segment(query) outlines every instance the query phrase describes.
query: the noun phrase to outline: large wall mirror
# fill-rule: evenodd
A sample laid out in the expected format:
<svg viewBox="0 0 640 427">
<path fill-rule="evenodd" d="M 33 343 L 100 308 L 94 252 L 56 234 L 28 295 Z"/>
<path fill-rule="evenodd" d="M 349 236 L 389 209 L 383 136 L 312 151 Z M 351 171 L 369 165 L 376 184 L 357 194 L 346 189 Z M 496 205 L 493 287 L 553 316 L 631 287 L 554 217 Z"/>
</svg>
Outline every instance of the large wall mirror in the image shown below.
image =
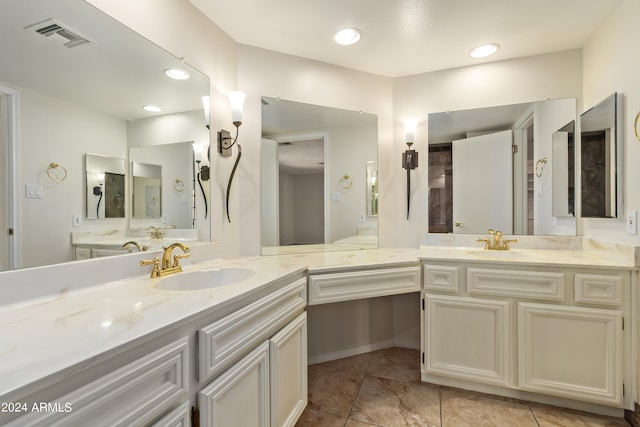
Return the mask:
<svg viewBox="0 0 640 427">
<path fill-rule="evenodd" d="M 83 0 L 4 0 L 0 16 L 0 57 L 0 99 L 19 99 L 18 123 L 14 138 L 0 138 L 0 151 L 5 152 L 10 148 L 18 152 L 18 164 L 2 157 L 2 168 L 23 185 L 33 189 L 33 196 L 26 198 L 24 188 L 15 187 L 12 195 L 1 192 L 0 211 L 17 212 L 13 240 L 9 247 L 11 261 L 0 263 L 0 270 L 45 265 L 74 260 L 70 234 L 85 233 L 85 241 L 107 230 L 120 233 L 125 239 L 134 228 L 151 226 L 189 229 L 195 241 L 210 241 L 210 220 L 205 217 L 207 194 L 192 194 L 194 166 L 192 144 L 209 147 L 209 132 L 205 125 L 202 97 L 209 95 L 209 78 Z M 183 148 L 169 161 L 160 159 L 163 145 Z M 117 159 L 121 169 L 98 171 L 104 159 Z M 132 196 L 148 199 L 147 211 L 133 210 Z M 132 170 L 145 169 L 145 178 L 133 179 Z M 1 121 L 0 135 L 10 132 L 8 124 Z M 173 69 L 182 70 L 184 74 L 169 76 Z M 132 190 L 140 183 L 144 195 Z M 161 168 L 152 173 L 152 167 L 140 165 L 156 165 Z M 3 103 L 3 108 L 13 108 L 11 103 Z"/>
<path fill-rule="evenodd" d="M 499 229 L 505 234 L 528 235 L 576 235 L 576 219 L 568 215 L 557 217 L 552 214 L 552 189 L 554 185 L 565 185 L 564 194 L 570 192 L 568 179 L 553 181 L 551 165 L 557 165 L 567 177 L 568 157 L 575 155 L 567 151 L 560 159 L 553 155 L 553 134 L 576 117 L 576 101 L 572 98 L 428 114 L 429 162 L 429 233 L 456 233 L 485 234 L 489 228 Z"/>
<path fill-rule="evenodd" d="M 622 144 L 622 94 L 614 93 L 582 114 L 580 118 L 581 132 L 581 217 L 617 218 L 622 211 Z"/>
<path fill-rule="evenodd" d="M 346 250 L 377 247 L 377 115 L 267 97 L 262 98 L 262 116 L 261 183 L 262 253 L 266 255 L 286 253 Z"/>
</svg>

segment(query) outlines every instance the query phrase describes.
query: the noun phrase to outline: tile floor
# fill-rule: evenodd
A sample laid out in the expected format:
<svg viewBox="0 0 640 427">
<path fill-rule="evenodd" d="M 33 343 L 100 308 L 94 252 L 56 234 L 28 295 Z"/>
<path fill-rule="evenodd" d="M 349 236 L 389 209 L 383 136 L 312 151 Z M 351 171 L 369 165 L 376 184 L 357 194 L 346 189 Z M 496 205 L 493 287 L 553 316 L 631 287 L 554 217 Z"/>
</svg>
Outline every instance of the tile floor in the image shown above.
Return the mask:
<svg viewBox="0 0 640 427">
<path fill-rule="evenodd" d="M 340 427 L 401 426 L 473 427 L 494 426 L 523 427 L 578 426 L 583 427 L 600 426 L 615 427 L 629 426 L 623 419 L 600 416 L 507 398 L 498 397 L 420 382 L 419 350 L 390 348 L 366 354 L 309 366 L 309 403 L 296 426 Z"/>
</svg>

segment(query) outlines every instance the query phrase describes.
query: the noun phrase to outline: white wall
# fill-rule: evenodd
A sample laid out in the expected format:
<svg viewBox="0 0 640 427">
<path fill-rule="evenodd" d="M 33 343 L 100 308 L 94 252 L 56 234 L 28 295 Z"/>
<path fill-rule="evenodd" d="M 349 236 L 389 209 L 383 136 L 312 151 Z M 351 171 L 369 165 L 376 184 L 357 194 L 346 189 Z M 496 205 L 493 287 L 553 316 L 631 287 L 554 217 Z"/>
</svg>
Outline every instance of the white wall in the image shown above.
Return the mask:
<svg viewBox="0 0 640 427">
<path fill-rule="evenodd" d="M 639 76 L 640 64 L 640 56 L 638 52 L 638 42 L 640 38 L 640 27 L 637 20 L 640 15 L 640 3 L 636 0 L 626 0 L 599 29 L 588 42 L 583 50 L 584 64 L 584 110 L 594 105 L 615 91 L 623 93 L 624 117 L 623 123 L 624 139 L 623 155 L 624 159 L 623 174 L 624 211 L 628 209 L 640 210 L 640 193 L 637 188 L 640 181 L 640 170 L 637 166 L 637 160 L 640 156 L 640 142 L 635 139 L 633 131 L 634 118 L 640 110 L 640 80 Z M 621 219 L 584 219 L 578 222 L 583 235 L 606 241 L 639 245 L 640 236 L 626 234 L 624 215 L 623 211 Z"/>
<path fill-rule="evenodd" d="M 86 200 L 84 156 L 87 152 L 109 157 L 126 159 L 126 121 L 113 118 L 86 108 L 28 90 L 18 88 L 20 92 L 20 173 L 19 194 L 21 218 L 17 234 L 20 244 L 20 267 L 39 266 L 72 260 L 70 232 L 117 228 L 125 228 L 125 219 L 86 220 Z M 67 178 L 61 182 L 53 182 L 47 175 L 47 167 L 52 161 L 67 168 Z M 26 184 L 43 185 L 43 199 L 26 199 L 24 189 Z M 84 218 L 82 228 L 72 228 L 72 214 L 79 214 Z"/>
<path fill-rule="evenodd" d="M 555 53 L 403 77 L 394 79 L 393 101 L 394 113 L 394 145 L 391 161 L 391 180 L 379 190 L 387 195 L 380 206 L 380 215 L 386 220 L 380 224 L 382 235 L 392 237 L 381 242 L 386 246 L 394 245 L 416 247 L 418 243 L 418 234 L 428 230 L 427 149 L 428 134 L 427 117 L 429 113 L 552 99 L 576 97 L 581 103 L 582 91 L 582 57 L 580 49 Z M 405 202 L 406 194 L 405 171 L 401 168 L 400 153 L 406 149 L 403 122 L 408 119 L 419 119 L 413 148 L 419 152 L 420 166 L 412 172 L 412 198 L 410 219 L 406 220 Z"/>
</svg>

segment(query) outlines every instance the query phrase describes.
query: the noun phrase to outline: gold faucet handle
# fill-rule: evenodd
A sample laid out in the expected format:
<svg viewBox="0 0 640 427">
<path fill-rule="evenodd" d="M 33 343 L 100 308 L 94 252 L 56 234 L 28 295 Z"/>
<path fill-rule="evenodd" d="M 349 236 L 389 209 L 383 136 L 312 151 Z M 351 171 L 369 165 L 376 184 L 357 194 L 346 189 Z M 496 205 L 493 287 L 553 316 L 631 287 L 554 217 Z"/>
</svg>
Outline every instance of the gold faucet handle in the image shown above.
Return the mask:
<svg viewBox="0 0 640 427">
<path fill-rule="evenodd" d="M 488 249 L 491 243 L 490 239 L 477 239 L 477 242 L 484 243 L 485 243 L 484 248 L 486 250 Z"/>
<path fill-rule="evenodd" d="M 518 241 L 517 239 L 505 239 L 504 241 L 503 239 L 503 244 L 506 249 L 509 250 L 509 243 L 515 242 L 519 242 Z"/>
<path fill-rule="evenodd" d="M 139 264 L 142 266 L 154 265 L 154 267 L 151 273 L 151 277 L 157 277 L 159 276 L 160 268 L 160 258 L 156 257 L 152 260 L 141 260 Z"/>
<path fill-rule="evenodd" d="M 494 235 L 496 232 L 495 233 L 494 229 L 490 229 L 492 228 L 488 229 L 488 234 L 490 235 Z"/>
<path fill-rule="evenodd" d="M 182 254 L 175 254 L 173 257 L 173 267 L 179 267 L 181 266 L 179 260 L 182 259 L 190 257 L 190 253 L 186 253 Z"/>
</svg>

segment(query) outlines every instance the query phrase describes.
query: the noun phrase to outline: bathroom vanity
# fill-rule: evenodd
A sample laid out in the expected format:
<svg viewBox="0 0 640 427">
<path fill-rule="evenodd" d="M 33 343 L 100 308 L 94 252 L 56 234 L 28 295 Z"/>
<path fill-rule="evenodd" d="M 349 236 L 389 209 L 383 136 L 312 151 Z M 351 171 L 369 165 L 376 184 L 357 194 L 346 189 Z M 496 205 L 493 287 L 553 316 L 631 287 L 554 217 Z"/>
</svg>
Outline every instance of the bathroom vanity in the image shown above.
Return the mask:
<svg viewBox="0 0 640 427">
<path fill-rule="evenodd" d="M 315 308 L 367 299 L 406 297 L 401 304 L 421 305 L 422 381 L 621 416 L 622 409 L 632 409 L 636 399 L 635 318 L 638 278 L 635 261 L 610 259 L 586 250 L 514 250 L 494 254 L 481 248 L 424 246 L 419 249 L 380 249 L 206 261 L 186 266 L 183 272 L 154 279 L 145 275 L 6 306 L 0 311 L 0 323 L 4 338 L 0 350 L 5 362 L 0 368 L 0 397 L 10 411 L 0 412 L 0 423 L 11 425 L 91 424 L 96 425 L 244 425 L 289 426 L 295 423 L 307 403 L 307 315 L 307 302 Z M 220 269 L 252 272 L 217 287 L 204 284 Z"/>
</svg>

